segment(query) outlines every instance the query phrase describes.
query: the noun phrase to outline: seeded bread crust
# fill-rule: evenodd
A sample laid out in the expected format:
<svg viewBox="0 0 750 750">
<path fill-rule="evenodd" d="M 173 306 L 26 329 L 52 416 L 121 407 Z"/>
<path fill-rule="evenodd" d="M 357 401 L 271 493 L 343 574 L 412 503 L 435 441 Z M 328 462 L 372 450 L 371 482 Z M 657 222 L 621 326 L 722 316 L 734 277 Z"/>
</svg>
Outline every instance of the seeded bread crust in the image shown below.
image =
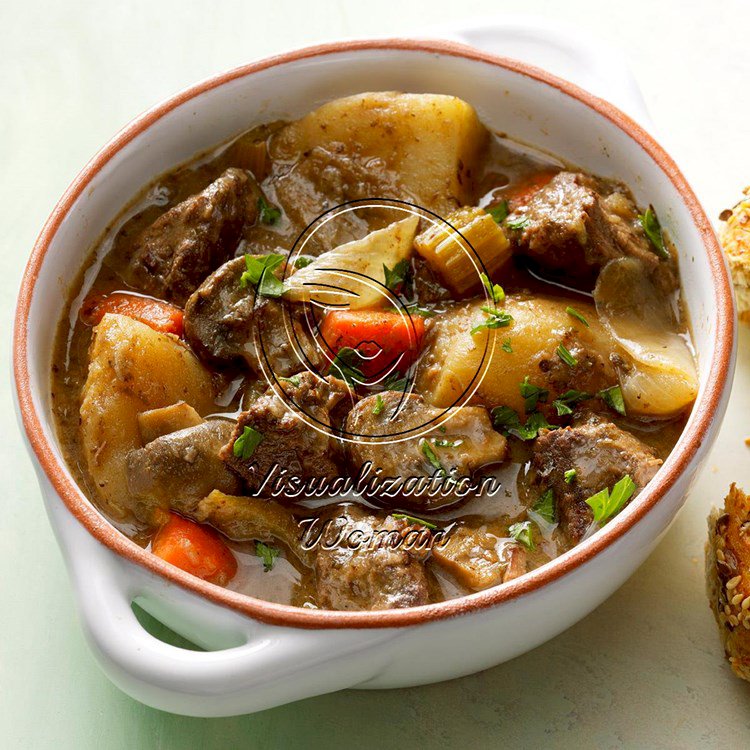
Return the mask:
<svg viewBox="0 0 750 750">
<path fill-rule="evenodd" d="M 726 498 L 723 512 L 714 508 L 708 520 L 709 537 L 706 547 L 706 577 L 709 602 L 717 622 L 727 658 L 737 677 L 750 681 L 750 498 L 733 484 Z"/>
<path fill-rule="evenodd" d="M 743 191 L 745 197 L 732 209 L 723 213 L 721 217 L 724 221 L 720 231 L 720 239 L 728 260 L 735 289 L 739 318 L 743 323 L 750 324 L 750 185 Z"/>
</svg>

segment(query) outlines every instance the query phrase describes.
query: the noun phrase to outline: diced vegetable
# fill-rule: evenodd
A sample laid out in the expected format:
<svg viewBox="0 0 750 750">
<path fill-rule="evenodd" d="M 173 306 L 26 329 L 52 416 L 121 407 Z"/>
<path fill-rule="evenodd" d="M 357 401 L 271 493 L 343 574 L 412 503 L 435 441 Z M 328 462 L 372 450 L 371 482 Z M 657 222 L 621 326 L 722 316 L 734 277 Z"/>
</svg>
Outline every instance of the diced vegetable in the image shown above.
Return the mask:
<svg viewBox="0 0 750 750">
<path fill-rule="evenodd" d="M 510 258 L 512 254 L 508 240 L 503 231 L 490 214 L 480 208 L 470 207 L 457 210 L 446 217 L 446 223 L 434 224 L 415 238 L 415 249 L 453 292 L 462 295 L 481 284 L 480 274 L 486 273 L 491 279 Z"/>
<path fill-rule="evenodd" d="M 534 173 L 525 179 L 503 191 L 503 197 L 508 201 L 509 209 L 509 213 L 522 206 L 527 204 L 534 194 L 547 185 L 558 172 L 545 169 Z"/>
<path fill-rule="evenodd" d="M 183 330 L 183 310 L 165 301 L 129 293 L 115 292 L 110 294 L 100 295 L 92 295 L 85 300 L 81 308 L 80 317 L 85 324 L 92 326 L 97 325 L 107 313 L 120 314 L 135 319 L 157 331 L 182 336 Z"/>
<path fill-rule="evenodd" d="M 353 310 L 373 307 L 384 303 L 386 299 L 384 291 L 376 282 L 386 285 L 385 268 L 393 269 L 410 257 L 419 218 L 414 215 L 371 233 L 361 239 L 341 245 L 317 257 L 308 265 L 298 270 L 288 278 L 284 298 L 296 302 L 312 302 L 325 307 L 347 307 Z"/>
<path fill-rule="evenodd" d="M 157 556 L 189 573 L 202 579 L 225 587 L 237 572 L 237 563 L 235 557 L 216 532 L 209 528 L 172 513 L 168 522 L 160 528 L 152 542 L 152 552 Z"/>
<path fill-rule="evenodd" d="M 393 367 L 403 374 L 417 358 L 421 349 L 425 332 L 425 324 L 422 317 L 403 315 L 395 312 L 371 310 L 340 310 L 327 313 L 320 328 L 322 339 L 331 353 L 337 355 L 343 348 L 357 351 L 360 360 L 357 367 L 367 379 L 385 374 Z"/>
</svg>

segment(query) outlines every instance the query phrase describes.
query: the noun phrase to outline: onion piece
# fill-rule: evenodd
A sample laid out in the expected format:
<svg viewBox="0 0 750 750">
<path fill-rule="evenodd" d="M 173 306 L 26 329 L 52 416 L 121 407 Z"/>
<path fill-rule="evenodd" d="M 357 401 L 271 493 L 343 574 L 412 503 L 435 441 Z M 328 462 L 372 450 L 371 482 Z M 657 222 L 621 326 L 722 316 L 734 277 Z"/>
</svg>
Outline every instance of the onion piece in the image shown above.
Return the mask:
<svg viewBox="0 0 750 750">
<path fill-rule="evenodd" d="M 698 391 L 698 378 L 694 359 L 685 337 L 678 331 L 678 323 L 669 297 L 658 290 L 641 261 L 633 258 L 621 258 L 612 261 L 601 271 L 594 292 L 597 312 L 602 323 L 631 359 L 633 365 L 628 371 L 620 373 L 621 385 L 627 413 L 657 418 L 667 418 L 679 413 L 693 403 Z"/>
</svg>

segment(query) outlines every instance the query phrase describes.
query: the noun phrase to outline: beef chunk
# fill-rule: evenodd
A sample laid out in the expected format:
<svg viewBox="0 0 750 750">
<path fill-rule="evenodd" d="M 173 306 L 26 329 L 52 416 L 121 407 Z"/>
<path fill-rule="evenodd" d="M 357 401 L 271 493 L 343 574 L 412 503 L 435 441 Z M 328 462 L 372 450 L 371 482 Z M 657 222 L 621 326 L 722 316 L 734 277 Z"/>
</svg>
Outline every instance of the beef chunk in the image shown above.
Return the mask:
<svg viewBox="0 0 750 750">
<path fill-rule="evenodd" d="M 541 268 L 554 274 L 594 279 L 597 271 L 610 260 L 624 256 L 640 258 L 651 272 L 659 266 L 659 259 L 651 249 L 647 238 L 638 220 L 638 210 L 626 188 L 614 183 L 608 183 L 579 173 L 561 172 L 508 217 L 508 225 L 518 224 L 522 227 L 516 233 L 516 241 L 520 251 L 539 264 Z"/>
<path fill-rule="evenodd" d="M 258 199 L 260 192 L 251 174 L 245 170 L 229 169 L 204 190 L 170 209 L 146 229 L 136 241 L 131 262 L 131 272 L 134 283 L 139 289 L 182 305 L 207 276 L 224 261 L 233 256 L 245 225 L 256 221 Z"/>
<path fill-rule="evenodd" d="M 355 397 L 344 382 L 332 376 L 322 379 L 308 371 L 280 384 L 286 396 L 283 401 L 270 389 L 240 415 L 231 439 L 221 452 L 222 460 L 246 480 L 252 492 L 257 492 L 268 475 L 279 477 L 279 469 L 286 469 L 288 476 L 306 479 L 339 476 L 337 454 L 340 441 L 324 429 L 331 426 L 335 428 L 341 418 L 338 412 L 349 407 Z M 249 458 L 243 459 L 234 455 L 234 443 L 243 433 L 246 426 L 262 434 L 262 439 Z M 300 411 L 321 425 L 321 431 L 310 426 L 300 416 Z"/>
<path fill-rule="evenodd" d="M 396 391 L 387 391 L 363 399 L 349 412 L 344 428 L 353 440 L 347 443 L 347 455 L 353 472 L 357 473 L 365 464 L 370 463 L 373 476 L 380 469 L 380 477 L 401 479 L 401 489 L 389 488 L 388 496 L 380 495 L 379 502 L 422 510 L 427 510 L 456 503 L 460 497 L 445 488 L 423 481 L 418 484 L 414 481 L 434 476 L 440 465 L 445 473 L 456 479 L 469 478 L 472 472 L 484 465 L 504 461 L 507 451 L 507 440 L 492 428 L 487 410 L 481 407 L 450 408 L 451 417 L 441 429 L 436 424 L 426 436 L 417 434 L 447 411 L 427 404 L 418 394 L 405 395 Z M 411 429 L 419 436 L 396 442 L 393 438 L 404 437 Z M 383 441 L 374 442 L 380 435 Z"/>
<path fill-rule="evenodd" d="M 636 486 L 634 498 L 655 475 L 662 462 L 651 449 L 631 434 L 611 423 L 592 420 L 577 426 L 542 432 L 534 445 L 532 464 L 537 473 L 537 481 L 543 488 L 553 488 L 561 528 L 573 544 L 580 542 L 593 520 L 593 513 L 585 500 L 605 488 L 610 488 L 625 475 L 630 475 Z M 564 473 L 573 468 L 577 472 L 572 483 L 565 482 Z"/>
<path fill-rule="evenodd" d="M 242 483 L 226 466 L 218 455 L 232 433 L 234 426 L 230 420 L 212 419 L 198 425 L 163 435 L 148 443 L 142 448 L 131 451 L 127 456 L 126 469 L 129 490 L 138 501 L 152 507 L 176 510 L 184 514 L 191 514 L 195 509 L 199 501 L 215 489 L 228 493 L 240 492 Z"/>
<path fill-rule="evenodd" d="M 256 372 L 262 372 L 257 352 L 264 352 L 268 368 L 277 376 L 288 377 L 300 369 L 299 348 L 310 364 L 319 365 L 320 353 L 304 320 L 304 312 L 295 305 L 288 305 L 277 299 L 257 300 L 253 291 L 241 286 L 240 279 L 246 268 L 244 256 L 226 262 L 210 275 L 190 297 L 185 308 L 185 336 L 190 345 L 202 358 L 218 363 L 242 360 Z"/>
<path fill-rule="evenodd" d="M 429 600 L 427 576 L 418 551 L 414 554 L 406 536 L 411 527 L 405 520 L 373 515 L 363 508 L 355 505 L 339 505 L 331 516 L 321 541 L 316 546 L 314 565 L 318 602 L 321 607 L 338 610 L 377 610 L 417 606 L 427 604 Z"/>
</svg>

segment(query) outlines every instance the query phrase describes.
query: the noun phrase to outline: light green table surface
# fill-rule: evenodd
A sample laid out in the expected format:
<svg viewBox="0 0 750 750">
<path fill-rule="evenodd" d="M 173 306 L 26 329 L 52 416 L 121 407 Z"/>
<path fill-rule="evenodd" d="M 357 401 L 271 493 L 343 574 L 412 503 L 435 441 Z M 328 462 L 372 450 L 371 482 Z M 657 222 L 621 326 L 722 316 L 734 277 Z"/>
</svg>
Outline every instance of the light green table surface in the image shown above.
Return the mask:
<svg viewBox="0 0 750 750">
<path fill-rule="evenodd" d="M 252 716 L 215 720 L 184 719 L 144 707 L 119 692 L 100 672 L 83 641 L 63 563 L 45 516 L 32 469 L 17 433 L 6 374 L 1 383 L 0 467 L 6 490 L 0 494 L 0 748 L 94 748 L 493 747 L 750 747 L 750 686 L 734 679 L 725 664 L 703 590 L 702 551 L 708 506 L 719 499 L 732 479 L 750 485 L 750 451 L 742 442 L 750 432 L 746 415 L 750 406 L 750 335 L 742 334 L 738 372 L 728 418 L 714 452 L 674 527 L 650 559 L 617 594 L 582 622 L 536 651 L 487 672 L 445 684 L 385 692 L 352 691 L 317 698 Z M 7 372 L 8 339 L 19 276 L 34 239 L 50 209 L 81 165 L 120 127 L 140 111 L 190 83 L 253 58 L 330 37 L 393 34 L 449 21 L 515 11 L 520 7 L 507 1 L 387 0 L 371 3 L 266 1 L 51 2 L 6 0 L 0 6 L 0 311 L 2 367 Z M 665 144 L 683 166 L 712 217 L 732 202 L 750 178 L 750 77 L 749 12 L 744 2 L 633 2 L 625 4 L 527 1 L 522 10 L 579 23 L 583 30 L 615 40 L 627 50 Z"/>
</svg>

